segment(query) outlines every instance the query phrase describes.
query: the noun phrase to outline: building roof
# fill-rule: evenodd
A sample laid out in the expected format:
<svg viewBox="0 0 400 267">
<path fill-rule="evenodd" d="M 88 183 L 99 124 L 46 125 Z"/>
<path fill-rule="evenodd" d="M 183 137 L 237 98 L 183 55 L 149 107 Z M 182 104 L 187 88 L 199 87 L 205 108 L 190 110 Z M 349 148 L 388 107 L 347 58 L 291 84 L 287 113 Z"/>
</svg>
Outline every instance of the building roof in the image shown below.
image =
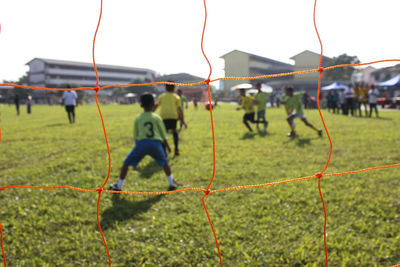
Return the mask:
<svg viewBox="0 0 400 267">
<path fill-rule="evenodd" d="M 39 58 L 35 58 L 25 64 L 28 65 L 33 61 L 36 60 L 40 60 L 48 64 L 65 65 L 83 67 L 93 67 L 93 63 L 88 63 L 73 61 L 59 60 L 53 59 Z M 98 68 L 103 68 L 119 70 L 124 69 L 122 70 L 139 71 L 143 71 L 157 73 L 153 70 L 142 68 L 130 67 L 113 65 L 101 64 L 96 64 L 97 69 Z"/>
<path fill-rule="evenodd" d="M 171 80 L 177 82 L 198 82 L 203 81 L 206 79 L 196 76 L 186 73 L 178 73 L 176 74 L 171 74 L 160 76 L 155 79 L 156 82 L 165 81 Z"/>
<path fill-rule="evenodd" d="M 302 51 L 302 52 L 295 55 L 290 58 L 291 59 L 295 60 L 296 57 L 303 54 L 308 53 L 314 54 L 320 56 L 320 54 L 313 52 L 309 50 L 306 50 Z M 332 59 L 326 56 L 323 56 L 323 60 L 328 60 L 328 61 Z"/>
<path fill-rule="evenodd" d="M 275 60 L 257 55 L 255 54 L 245 52 L 238 50 L 233 50 L 221 56 L 220 57 L 220 58 L 224 58 L 229 54 L 233 53 L 234 52 L 238 52 L 248 54 L 250 58 L 258 61 L 272 64 L 284 66 L 289 67 L 289 68 L 294 66 L 293 65 Z"/>
<path fill-rule="evenodd" d="M 400 64 L 397 64 L 397 65 L 386 67 L 378 69 L 375 69 L 373 72 L 372 70 L 372 74 L 383 73 L 395 72 L 399 72 L 400 74 Z"/>
</svg>

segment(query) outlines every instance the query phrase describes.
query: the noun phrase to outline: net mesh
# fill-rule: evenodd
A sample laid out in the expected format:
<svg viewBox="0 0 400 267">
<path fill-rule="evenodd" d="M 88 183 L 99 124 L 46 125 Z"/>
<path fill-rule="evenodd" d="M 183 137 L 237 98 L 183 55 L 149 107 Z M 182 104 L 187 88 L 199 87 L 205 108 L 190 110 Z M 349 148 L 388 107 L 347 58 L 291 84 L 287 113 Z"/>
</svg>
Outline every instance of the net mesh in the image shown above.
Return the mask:
<svg viewBox="0 0 400 267">
<path fill-rule="evenodd" d="M 211 79 L 212 71 L 212 67 L 210 62 L 205 53 L 203 45 L 207 19 L 207 10 L 206 1 L 203 0 L 205 14 L 201 42 L 201 50 L 205 60 L 209 67 L 209 71 L 208 78 L 204 81 L 193 83 L 165 82 L 153 82 L 137 84 L 115 84 L 99 87 L 99 74 L 96 66 L 95 57 L 95 46 L 97 33 L 100 25 L 103 9 L 103 0 L 99 0 L 101 1 L 99 18 L 94 36 L 92 49 L 93 67 L 96 74 L 96 85 L 92 87 L 66 88 L 46 88 L 4 83 L 0 86 L 10 86 L 35 90 L 61 91 L 72 90 L 76 91 L 81 90 L 93 90 L 98 111 L 100 117 L 108 154 L 108 170 L 106 179 L 100 187 L 91 190 L 68 186 L 38 186 L 12 185 L 0 187 L 0 190 L 13 188 L 30 189 L 65 189 L 98 194 L 96 218 L 99 230 L 108 258 L 108 265 L 111 266 L 111 259 L 105 236 L 104 236 L 100 222 L 99 209 L 100 209 L 101 197 L 103 193 L 118 194 L 143 195 L 158 195 L 175 194 L 190 191 L 203 191 L 202 202 L 211 230 L 212 230 L 219 257 L 220 265 L 223 266 L 223 260 L 218 241 L 217 235 L 208 211 L 205 199 L 210 194 L 222 193 L 227 191 L 247 189 L 281 185 L 282 184 L 298 182 L 311 179 L 318 179 L 318 188 L 324 214 L 324 233 L 325 263 L 328 267 L 328 251 L 326 227 L 327 223 L 327 213 L 323 196 L 321 189 L 321 179 L 325 177 L 331 177 L 345 175 L 349 175 L 376 170 L 400 167 L 400 164 L 373 167 L 357 170 L 337 173 L 325 174 L 331 160 L 333 143 L 320 108 L 320 94 L 322 73 L 336 68 L 365 66 L 385 62 L 399 62 L 400 59 L 389 59 L 357 64 L 343 64 L 323 68 L 321 64 L 323 56 L 323 45 L 318 30 L 315 16 L 316 14 L 317 0 L 315 0 L 313 10 L 313 18 L 315 31 L 317 35 L 320 46 L 320 57 L 318 68 L 295 72 L 246 77 L 223 77 L 215 79 Z M 164 85 L 169 84 L 187 87 L 201 85 L 206 85 L 208 89 L 208 101 L 211 106 L 212 98 L 210 87 L 210 83 L 225 80 L 250 80 L 271 78 L 310 73 L 319 72 L 317 101 L 318 111 L 330 144 L 330 149 L 328 158 L 324 167 L 320 172 L 309 176 L 261 184 L 249 185 L 242 185 L 213 190 L 211 188 L 215 176 L 216 164 L 215 141 L 213 114 L 212 109 L 209 109 L 210 113 L 213 151 L 213 169 L 211 178 L 206 188 L 184 188 L 173 191 L 151 192 L 140 192 L 118 191 L 105 190 L 104 187 L 108 182 L 111 170 L 111 159 L 110 148 L 103 116 L 97 95 L 99 91 L 113 87 L 125 87 L 151 85 Z M 3 242 L 3 231 L 0 223 L 0 233 L 2 254 L 4 266 L 7 266 L 6 255 Z M 1 128 L 0 130 L 0 142 L 1 140 Z"/>
</svg>

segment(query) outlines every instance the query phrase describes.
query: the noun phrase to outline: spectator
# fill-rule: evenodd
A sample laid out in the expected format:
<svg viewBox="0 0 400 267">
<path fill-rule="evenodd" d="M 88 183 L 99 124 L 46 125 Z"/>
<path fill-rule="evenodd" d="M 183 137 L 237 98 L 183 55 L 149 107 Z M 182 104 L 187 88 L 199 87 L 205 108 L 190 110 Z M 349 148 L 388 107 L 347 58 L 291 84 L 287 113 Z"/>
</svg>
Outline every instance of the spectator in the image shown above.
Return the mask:
<svg viewBox="0 0 400 267">
<path fill-rule="evenodd" d="M 372 114 L 372 110 L 375 109 L 375 111 L 376 117 L 380 117 L 378 116 L 377 103 L 377 97 L 379 96 L 379 92 L 378 89 L 376 89 L 374 84 L 371 84 L 371 87 L 368 93 L 368 96 L 370 108 L 369 116 L 370 118 Z"/>
<path fill-rule="evenodd" d="M 345 115 L 346 105 L 346 101 L 345 96 L 344 89 L 340 89 L 338 96 L 338 104 L 339 102 L 338 113 L 339 111 L 339 107 L 342 111 L 342 114 Z"/>
<path fill-rule="evenodd" d="M 32 97 L 32 96 L 28 94 L 27 97 L 27 103 L 26 101 L 27 109 L 27 113 L 30 114 L 31 114 Z"/>
<path fill-rule="evenodd" d="M 359 90 L 359 107 L 358 105 L 359 112 L 359 116 L 362 117 L 362 110 L 361 106 L 364 106 L 365 112 L 365 116 L 368 116 L 368 104 L 367 106 L 368 100 L 368 93 L 369 89 L 368 88 L 368 84 L 365 85 L 360 87 Z"/>
<path fill-rule="evenodd" d="M 354 97 L 353 89 L 350 84 L 350 86 L 345 90 L 344 95 L 345 93 L 346 106 L 345 104 L 346 109 L 345 110 L 345 114 L 343 115 L 348 115 L 350 110 L 352 116 L 354 116 L 354 107 L 353 103 L 354 99 L 353 97 Z"/>
<path fill-rule="evenodd" d="M 19 99 L 19 95 L 16 94 L 14 98 L 14 102 L 16 106 L 17 115 L 20 115 L 19 106 L 20 102 Z"/>
<path fill-rule="evenodd" d="M 308 108 L 309 98 L 310 98 L 307 92 L 304 92 L 303 96 L 302 97 L 302 101 L 304 105 L 304 109 L 307 109 Z"/>
</svg>

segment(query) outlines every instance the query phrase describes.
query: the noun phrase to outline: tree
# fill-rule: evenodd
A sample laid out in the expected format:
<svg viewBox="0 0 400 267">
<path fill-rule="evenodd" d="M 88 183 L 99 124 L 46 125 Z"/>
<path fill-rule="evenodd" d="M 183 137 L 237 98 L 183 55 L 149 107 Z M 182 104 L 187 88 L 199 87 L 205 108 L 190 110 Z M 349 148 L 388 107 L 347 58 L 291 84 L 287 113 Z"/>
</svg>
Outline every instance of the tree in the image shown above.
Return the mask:
<svg viewBox="0 0 400 267">
<path fill-rule="evenodd" d="M 134 86 L 126 87 L 126 89 L 125 91 L 129 93 L 134 93 L 139 96 L 143 93 L 146 92 L 154 93 L 158 93 L 158 90 L 156 86 L 154 85 L 140 85 L 138 86 Z M 150 79 L 146 78 L 144 79 L 135 79 L 130 82 L 130 84 L 137 84 L 150 83 L 151 81 Z"/>
<path fill-rule="evenodd" d="M 350 80 L 351 76 L 355 69 L 354 67 L 339 67 L 341 68 L 337 68 L 329 70 L 325 72 L 324 73 L 324 78 L 328 80 Z M 360 62 L 357 56 L 350 56 L 346 54 L 342 54 L 337 57 L 333 57 L 331 61 L 329 62 L 327 67 L 330 66 L 345 64 L 356 64 L 360 63 Z"/>
</svg>

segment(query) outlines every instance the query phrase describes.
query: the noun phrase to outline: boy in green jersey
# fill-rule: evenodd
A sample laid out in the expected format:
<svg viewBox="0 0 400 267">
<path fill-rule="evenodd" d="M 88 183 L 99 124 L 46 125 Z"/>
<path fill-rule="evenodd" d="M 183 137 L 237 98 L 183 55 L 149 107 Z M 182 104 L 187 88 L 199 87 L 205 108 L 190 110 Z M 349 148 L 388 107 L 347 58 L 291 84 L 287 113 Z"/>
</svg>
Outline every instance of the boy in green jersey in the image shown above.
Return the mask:
<svg viewBox="0 0 400 267">
<path fill-rule="evenodd" d="M 263 92 L 261 90 L 261 83 L 257 83 L 255 87 L 259 91 L 255 94 L 254 99 L 256 100 L 257 108 L 257 124 L 256 122 L 257 129 L 259 129 L 259 125 L 258 124 L 262 122 L 264 123 L 264 132 L 265 134 L 268 124 L 268 122 L 265 117 L 266 109 L 266 103 L 270 95 L 269 93 Z"/>
<path fill-rule="evenodd" d="M 317 132 L 319 136 L 322 136 L 322 130 L 319 130 L 307 121 L 306 117 L 305 117 L 302 105 L 302 101 L 301 100 L 304 93 L 305 92 L 301 92 L 293 93 L 293 87 L 289 86 L 288 86 L 286 87 L 285 88 L 285 94 L 282 98 L 282 102 L 281 103 L 285 105 L 285 108 L 288 116 L 287 117 L 287 121 L 290 127 L 291 131 L 288 135 L 289 137 L 293 137 L 296 135 L 295 130 L 295 124 L 294 120 L 296 117 L 300 117 L 301 119 L 305 124 L 307 126 L 311 128 Z"/>
<path fill-rule="evenodd" d="M 116 184 L 111 184 L 109 188 L 110 190 L 121 191 L 125 179 L 128 171 L 129 166 L 136 167 L 143 158 L 144 156 L 149 155 L 155 159 L 160 166 L 162 166 L 167 177 L 169 184 L 168 191 L 176 190 L 177 186 L 174 180 L 166 155 L 166 150 L 171 151 L 167 141 L 167 135 L 165 127 L 161 118 L 157 114 L 153 113 L 154 103 L 154 96 L 150 93 L 143 93 L 140 98 L 141 106 L 144 110 L 135 120 L 134 129 L 134 137 L 136 144 L 134 147 L 125 159 L 120 172 L 120 178 Z"/>
<path fill-rule="evenodd" d="M 188 103 L 187 99 L 183 94 L 182 90 L 178 88 L 177 93 L 180 98 L 180 105 L 182 113 L 182 119 L 180 121 L 180 131 L 182 128 L 182 126 L 186 126 L 184 127 L 187 128 L 187 125 L 184 120 L 184 108 L 188 109 Z"/>
</svg>

